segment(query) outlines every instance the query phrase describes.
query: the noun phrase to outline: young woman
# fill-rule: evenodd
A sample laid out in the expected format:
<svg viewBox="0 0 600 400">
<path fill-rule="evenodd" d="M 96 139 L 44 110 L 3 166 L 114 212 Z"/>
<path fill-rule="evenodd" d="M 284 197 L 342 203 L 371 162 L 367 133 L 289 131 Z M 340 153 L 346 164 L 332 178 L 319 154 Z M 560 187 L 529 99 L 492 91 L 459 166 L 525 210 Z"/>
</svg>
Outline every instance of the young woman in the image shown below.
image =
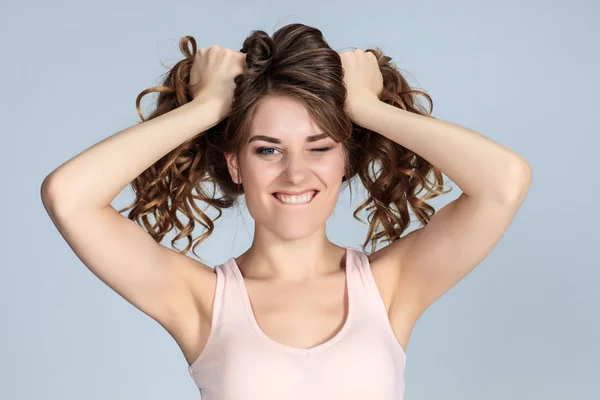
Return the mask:
<svg viewBox="0 0 600 400">
<path fill-rule="evenodd" d="M 179 344 L 204 399 L 402 399 L 407 346 L 413 326 L 424 310 L 477 266 L 490 253 L 517 213 L 531 182 L 531 168 L 521 156 L 473 131 L 436 119 L 417 102 L 416 94 L 428 95 L 411 87 L 381 50 L 356 50 L 339 54 L 327 45 L 319 29 L 292 23 L 269 37 L 264 31 L 253 31 L 239 53 L 216 45 L 197 51 L 193 37 L 183 37 L 180 46 L 186 58 L 174 66 L 161 86 L 143 91 L 136 100 L 142 123 L 115 134 L 61 165 L 46 178 L 42 187 L 42 200 L 55 225 L 80 259 L 102 281 L 165 328 Z M 193 248 L 214 231 L 213 221 L 199 207 L 202 201 L 220 210 L 234 206 L 242 195 L 256 226 L 249 250 L 213 268 L 188 256 L 195 221 L 207 229 Z M 369 194 L 353 216 L 363 209 L 370 211 L 368 236 L 361 249 L 336 245 L 328 240 L 325 227 L 341 189 L 357 176 Z M 424 201 L 444 193 L 442 171 L 464 192 L 437 213 Z M 111 206 L 111 201 L 131 182 L 137 196 L 127 219 Z M 173 227 L 180 231 L 172 242 L 185 237 L 190 241 L 185 249 L 175 251 L 159 243 Z M 158 91 L 157 107 L 147 120 L 139 110 L 141 96 Z M 410 224 L 409 208 L 423 226 L 401 237 Z M 373 248 L 381 238 L 391 243 L 367 255 L 364 248 L 369 241 Z M 177 212 L 185 214 L 189 222 L 180 222 Z"/>
</svg>

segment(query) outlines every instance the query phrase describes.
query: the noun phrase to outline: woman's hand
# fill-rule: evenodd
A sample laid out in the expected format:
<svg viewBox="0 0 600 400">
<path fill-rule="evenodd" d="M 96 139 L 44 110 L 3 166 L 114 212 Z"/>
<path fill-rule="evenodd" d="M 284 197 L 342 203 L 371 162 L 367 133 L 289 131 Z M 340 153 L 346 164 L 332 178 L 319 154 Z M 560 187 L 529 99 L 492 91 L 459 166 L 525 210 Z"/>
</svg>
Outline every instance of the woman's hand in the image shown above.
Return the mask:
<svg viewBox="0 0 600 400">
<path fill-rule="evenodd" d="M 380 70 L 376 56 L 370 52 L 366 52 L 361 49 L 356 49 L 352 51 L 340 53 L 340 57 L 342 61 L 342 66 L 344 70 L 344 81 L 347 91 L 347 96 L 345 104 L 345 111 L 354 122 L 359 121 L 357 115 L 364 106 L 365 102 L 379 101 L 379 98 L 383 90 L 383 77 Z"/>
<path fill-rule="evenodd" d="M 195 55 L 190 74 L 189 88 L 194 101 L 207 101 L 219 103 L 220 116 L 222 120 L 229 114 L 235 87 L 234 78 L 238 75 L 244 72 L 246 55 L 242 53 L 226 48 L 222 48 L 214 43 L 209 49 L 201 48 Z"/>
</svg>

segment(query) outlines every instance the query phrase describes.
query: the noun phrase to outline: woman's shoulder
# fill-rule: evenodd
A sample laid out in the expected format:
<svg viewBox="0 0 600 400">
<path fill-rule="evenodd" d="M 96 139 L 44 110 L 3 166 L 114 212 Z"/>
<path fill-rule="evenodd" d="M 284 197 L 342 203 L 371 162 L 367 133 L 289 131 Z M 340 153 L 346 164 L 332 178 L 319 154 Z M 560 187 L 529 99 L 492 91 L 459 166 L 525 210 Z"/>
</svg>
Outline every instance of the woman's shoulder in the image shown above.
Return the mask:
<svg viewBox="0 0 600 400">
<path fill-rule="evenodd" d="M 188 286 L 198 305 L 198 310 L 204 318 L 205 317 L 209 318 L 212 313 L 212 307 L 217 286 L 218 273 L 216 269 L 221 268 L 221 264 L 212 267 L 200 261 L 188 257 L 190 260 L 184 268 Z"/>
</svg>

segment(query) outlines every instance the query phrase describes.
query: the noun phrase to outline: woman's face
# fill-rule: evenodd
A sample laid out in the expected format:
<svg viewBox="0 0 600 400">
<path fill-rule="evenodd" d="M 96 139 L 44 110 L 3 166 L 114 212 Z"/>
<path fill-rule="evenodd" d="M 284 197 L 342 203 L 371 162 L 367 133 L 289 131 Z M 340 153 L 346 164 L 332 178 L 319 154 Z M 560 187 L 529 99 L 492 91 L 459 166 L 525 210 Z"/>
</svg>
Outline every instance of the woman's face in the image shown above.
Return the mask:
<svg viewBox="0 0 600 400">
<path fill-rule="evenodd" d="M 236 165 L 238 161 L 233 154 L 226 154 L 230 173 L 235 183 L 243 183 L 246 201 L 250 213 L 256 223 L 258 229 L 263 228 L 282 238 L 289 239 L 305 237 L 324 227 L 336 204 L 344 173 L 345 162 L 342 144 L 336 143 L 319 129 L 302 103 L 290 97 L 280 96 L 269 96 L 262 100 L 256 112 L 248 141 L 242 148 L 239 161 L 241 170 L 241 180 L 237 179 Z M 282 192 L 305 192 L 311 194 L 314 190 L 318 191 L 307 204 L 287 204 L 273 195 Z M 306 199 L 296 199 L 298 203 Z"/>
</svg>

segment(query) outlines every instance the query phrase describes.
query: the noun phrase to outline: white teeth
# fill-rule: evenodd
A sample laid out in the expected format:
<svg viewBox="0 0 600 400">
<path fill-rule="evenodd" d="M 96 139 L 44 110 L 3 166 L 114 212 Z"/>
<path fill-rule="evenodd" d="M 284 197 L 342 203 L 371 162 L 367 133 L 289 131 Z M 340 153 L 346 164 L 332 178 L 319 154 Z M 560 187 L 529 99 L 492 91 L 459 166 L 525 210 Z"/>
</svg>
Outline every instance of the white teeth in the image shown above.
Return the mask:
<svg viewBox="0 0 600 400">
<path fill-rule="evenodd" d="M 275 197 L 276 197 L 281 201 L 284 203 L 289 204 L 297 204 L 308 203 L 316 193 L 317 192 L 313 191 L 307 193 L 300 196 L 290 196 L 277 193 L 275 193 Z"/>
</svg>

